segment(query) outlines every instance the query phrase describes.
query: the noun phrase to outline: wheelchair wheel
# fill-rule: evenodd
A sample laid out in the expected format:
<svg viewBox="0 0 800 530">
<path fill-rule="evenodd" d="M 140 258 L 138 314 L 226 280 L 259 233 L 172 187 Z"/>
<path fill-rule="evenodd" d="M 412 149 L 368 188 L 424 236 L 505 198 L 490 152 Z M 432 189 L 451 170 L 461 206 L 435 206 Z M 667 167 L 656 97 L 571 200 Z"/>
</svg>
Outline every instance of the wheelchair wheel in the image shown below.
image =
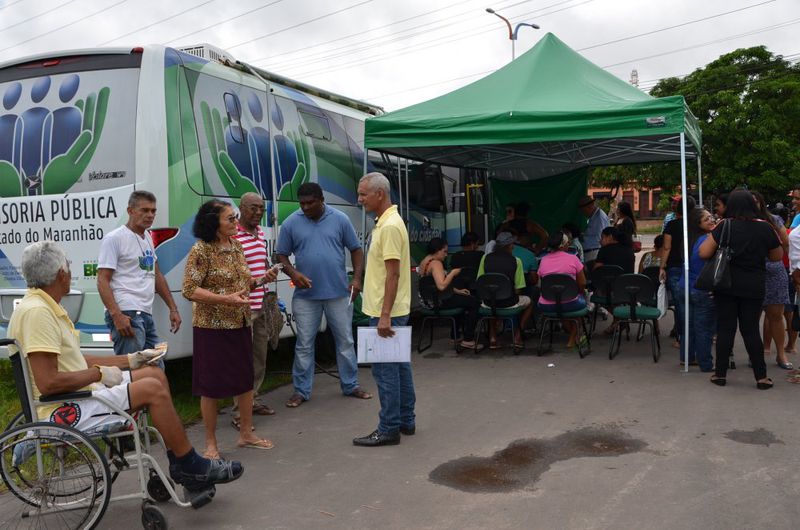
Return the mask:
<svg viewBox="0 0 800 530">
<path fill-rule="evenodd" d="M 158 502 L 166 502 L 172 499 L 169 491 L 166 486 L 158 475 L 154 473 L 152 473 L 147 483 L 147 492 L 152 499 Z"/>
<path fill-rule="evenodd" d="M 21 425 L 0 435 L 0 477 L 9 492 L 0 492 L 0 528 L 43 528 L 52 527 L 76 529 L 91 529 L 97 524 L 104 514 L 111 496 L 109 468 L 105 459 L 93 441 L 77 430 L 67 426 L 43 422 Z"/>
<path fill-rule="evenodd" d="M 9 422 L 3 431 L 3 433 L 7 432 L 16 427 L 26 422 L 24 416 L 22 412 L 20 412 Z"/>
<path fill-rule="evenodd" d="M 142 514 L 141 519 L 143 528 L 147 530 L 167 530 L 168 526 L 167 519 L 161 510 L 157 506 L 147 503 L 142 506 Z"/>
</svg>

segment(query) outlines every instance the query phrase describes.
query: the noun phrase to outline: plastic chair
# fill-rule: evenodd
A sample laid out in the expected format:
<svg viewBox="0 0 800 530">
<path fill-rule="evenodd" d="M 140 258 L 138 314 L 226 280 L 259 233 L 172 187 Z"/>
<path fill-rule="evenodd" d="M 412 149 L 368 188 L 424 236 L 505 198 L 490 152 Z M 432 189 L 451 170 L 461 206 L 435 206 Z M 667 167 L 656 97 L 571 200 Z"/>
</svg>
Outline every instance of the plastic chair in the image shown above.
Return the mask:
<svg viewBox="0 0 800 530">
<path fill-rule="evenodd" d="M 553 309 L 545 311 L 539 306 L 542 317 L 542 325 L 537 352 L 538 356 L 543 353 L 542 346 L 546 327 L 549 323 L 550 339 L 549 349 L 552 350 L 553 328 L 553 323 L 564 320 L 572 321 L 582 329 L 587 341 L 586 353 L 584 353 L 581 343 L 577 341 L 577 347 L 580 358 L 585 357 L 590 350 L 590 334 L 585 320 L 590 311 L 585 307 L 576 311 L 566 311 L 562 310 L 563 300 L 572 300 L 580 294 L 580 289 L 575 279 L 565 274 L 549 274 L 541 278 L 541 294 L 546 299 L 555 301 Z"/>
<path fill-rule="evenodd" d="M 611 307 L 612 286 L 616 277 L 624 274 L 624 270 L 620 267 L 615 265 L 603 265 L 589 272 L 589 277 L 592 287 L 592 293 L 590 300 L 594 305 L 590 332 L 593 334 L 596 328 L 597 315 L 601 306 Z"/>
<path fill-rule="evenodd" d="M 658 362 L 660 355 L 660 342 L 658 336 L 655 332 L 655 322 L 660 318 L 660 312 L 655 305 L 656 288 L 648 276 L 641 274 L 624 274 L 616 278 L 612 287 L 613 291 L 612 301 L 615 305 L 613 313 L 618 320 L 618 324 L 614 331 L 609 352 L 609 359 L 613 359 L 619 352 L 621 344 L 621 329 L 623 323 L 636 324 L 643 326 L 650 326 L 651 334 L 651 345 L 653 361 Z"/>
<path fill-rule="evenodd" d="M 515 320 L 527 307 L 519 307 L 503 308 L 497 307 L 497 301 L 512 297 L 515 292 L 511 281 L 506 275 L 495 273 L 486 273 L 476 279 L 476 292 L 482 304 L 479 310 L 480 318 L 476 324 L 475 341 L 475 353 L 478 354 L 478 338 L 485 324 L 497 319 L 510 322 L 511 327 L 512 341 L 515 334 Z M 513 346 L 513 354 L 518 354 L 524 347 L 524 337 L 520 334 L 523 343 L 521 347 Z M 487 344 L 489 343 L 488 337 L 489 329 L 486 324 Z"/>
<path fill-rule="evenodd" d="M 451 285 L 444 291 L 439 290 L 432 275 L 428 275 L 420 278 L 418 287 L 420 296 L 429 308 L 420 308 L 420 313 L 424 316 L 418 342 L 418 353 L 421 353 L 431 347 L 433 343 L 434 323 L 445 320 L 450 322 L 452 331 L 452 335 L 454 339 L 458 336 L 457 329 L 457 322 L 456 317 L 461 316 L 464 312 L 463 308 L 456 308 L 442 309 L 440 304 L 453 296 L 453 290 Z M 430 321 L 430 332 L 429 341 L 426 346 L 422 346 L 425 328 Z M 460 350 L 458 342 L 454 340 L 455 349 L 458 354 Z"/>
</svg>

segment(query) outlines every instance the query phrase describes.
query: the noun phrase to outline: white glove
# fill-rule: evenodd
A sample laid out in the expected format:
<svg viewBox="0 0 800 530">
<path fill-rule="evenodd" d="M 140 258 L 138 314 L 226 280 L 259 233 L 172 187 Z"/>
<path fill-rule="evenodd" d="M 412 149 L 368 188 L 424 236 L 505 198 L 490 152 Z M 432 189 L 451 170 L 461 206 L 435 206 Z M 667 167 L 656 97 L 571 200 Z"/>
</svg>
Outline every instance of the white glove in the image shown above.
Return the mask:
<svg viewBox="0 0 800 530">
<path fill-rule="evenodd" d="M 112 366 L 106 366 L 94 365 L 99 369 L 101 374 L 101 378 L 100 382 L 107 387 L 112 387 L 118 385 L 122 382 L 123 377 L 120 368 Z"/>
</svg>

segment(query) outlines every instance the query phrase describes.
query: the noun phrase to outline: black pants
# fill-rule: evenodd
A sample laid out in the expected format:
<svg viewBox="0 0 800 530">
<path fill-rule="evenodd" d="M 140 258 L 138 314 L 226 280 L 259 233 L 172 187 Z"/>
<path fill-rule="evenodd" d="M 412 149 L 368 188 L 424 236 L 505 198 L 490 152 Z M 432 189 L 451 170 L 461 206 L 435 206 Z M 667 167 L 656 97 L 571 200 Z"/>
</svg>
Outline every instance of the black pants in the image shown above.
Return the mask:
<svg viewBox="0 0 800 530">
<path fill-rule="evenodd" d="M 473 296 L 463 295 L 456 293 L 452 293 L 454 295 L 441 303 L 441 308 L 446 309 L 463 308 L 465 311 L 462 324 L 461 319 L 457 317 L 457 321 L 459 325 L 463 325 L 463 334 L 465 341 L 470 341 L 474 340 L 474 334 L 478 316 L 478 312 L 480 304 L 479 300 Z"/>
<path fill-rule="evenodd" d="M 737 327 L 737 322 L 757 381 L 767 377 L 762 338 L 760 334 L 759 324 L 763 301 L 762 299 L 741 298 L 725 294 L 714 293 L 717 312 L 717 333 L 715 373 L 717 377 L 725 377 L 729 364 L 729 359 L 732 353 Z"/>
</svg>

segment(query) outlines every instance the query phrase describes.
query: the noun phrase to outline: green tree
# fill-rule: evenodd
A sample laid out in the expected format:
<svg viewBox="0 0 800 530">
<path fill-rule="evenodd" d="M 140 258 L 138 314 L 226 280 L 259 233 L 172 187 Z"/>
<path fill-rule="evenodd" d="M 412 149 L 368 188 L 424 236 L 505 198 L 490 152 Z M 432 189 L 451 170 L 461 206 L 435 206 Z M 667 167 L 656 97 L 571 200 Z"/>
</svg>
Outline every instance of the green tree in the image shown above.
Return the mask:
<svg viewBox="0 0 800 530">
<path fill-rule="evenodd" d="M 703 150 L 702 159 L 705 189 L 709 191 L 727 191 L 741 184 L 759 190 L 768 197 L 780 197 L 800 179 L 800 67 L 772 54 L 763 46 L 730 52 L 682 79 L 670 78 L 662 80 L 650 93 L 656 97 L 679 94 L 685 97 L 688 105 L 700 122 L 703 134 Z"/>
</svg>

